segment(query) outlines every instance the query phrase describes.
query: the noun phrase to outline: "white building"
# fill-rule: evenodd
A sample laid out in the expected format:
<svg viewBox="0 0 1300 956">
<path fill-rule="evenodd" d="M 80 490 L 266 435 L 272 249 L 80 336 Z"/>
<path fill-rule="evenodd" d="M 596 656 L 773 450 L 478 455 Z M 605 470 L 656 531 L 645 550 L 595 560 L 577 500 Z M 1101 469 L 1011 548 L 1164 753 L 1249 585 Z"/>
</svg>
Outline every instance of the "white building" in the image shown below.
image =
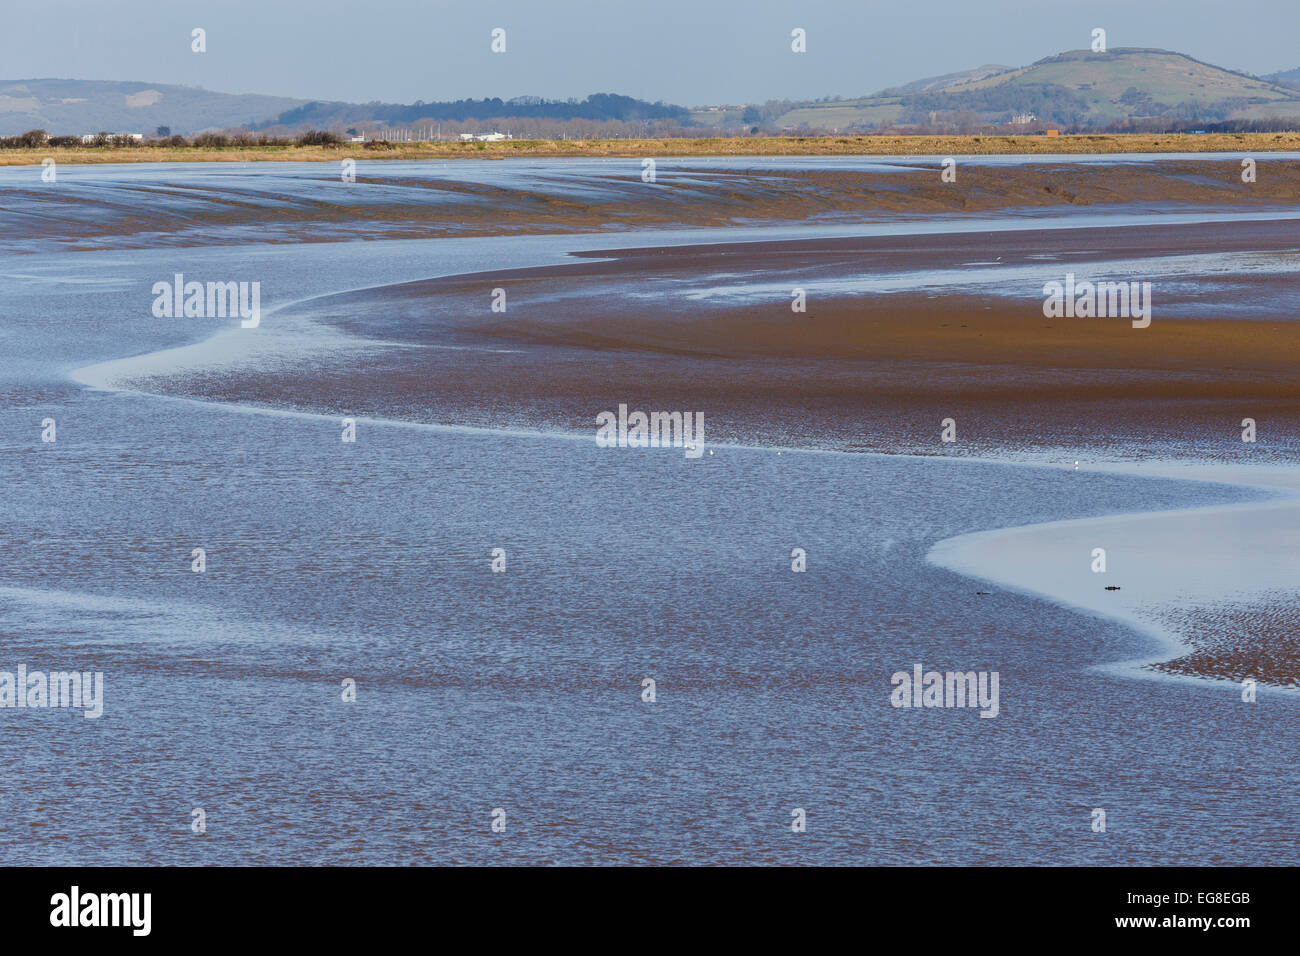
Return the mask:
<svg viewBox="0 0 1300 956">
<path fill-rule="evenodd" d="M 109 139 L 128 138 L 135 142 L 142 142 L 144 138 L 143 133 L 106 133 L 105 136 Z M 96 133 L 94 134 L 83 134 L 80 138 L 82 144 L 93 144 L 101 134 Z"/>
</svg>

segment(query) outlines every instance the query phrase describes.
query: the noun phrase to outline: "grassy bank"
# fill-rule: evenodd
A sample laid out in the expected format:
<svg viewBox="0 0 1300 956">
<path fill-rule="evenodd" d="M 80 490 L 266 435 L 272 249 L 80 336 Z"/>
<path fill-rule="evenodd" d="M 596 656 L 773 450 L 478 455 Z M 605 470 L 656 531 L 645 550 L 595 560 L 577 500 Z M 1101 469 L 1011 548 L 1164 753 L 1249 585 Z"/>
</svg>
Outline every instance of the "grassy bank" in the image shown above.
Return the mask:
<svg viewBox="0 0 1300 956">
<path fill-rule="evenodd" d="M 1173 152 L 1230 152 L 1246 154 L 1274 151 L 1300 151 L 1300 133 L 1227 133 L 1219 134 L 1089 134 L 1056 136 L 918 136 L 772 137 L 562 141 L 543 140 L 478 143 L 395 143 L 391 149 L 371 149 L 357 143 L 335 146 L 175 147 L 90 147 L 0 150 L 0 165 L 33 165 L 48 157 L 59 163 L 217 162 L 282 161 L 300 162 L 375 159 L 503 159 L 516 156 L 543 157 L 671 157 L 769 155 L 941 155 Z"/>
</svg>

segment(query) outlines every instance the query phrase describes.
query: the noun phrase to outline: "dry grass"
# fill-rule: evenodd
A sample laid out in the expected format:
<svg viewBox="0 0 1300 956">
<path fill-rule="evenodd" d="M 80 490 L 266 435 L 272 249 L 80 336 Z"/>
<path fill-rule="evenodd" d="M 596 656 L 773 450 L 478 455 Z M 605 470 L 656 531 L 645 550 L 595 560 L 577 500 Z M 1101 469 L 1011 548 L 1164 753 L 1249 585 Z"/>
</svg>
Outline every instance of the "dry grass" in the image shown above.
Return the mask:
<svg viewBox="0 0 1300 956">
<path fill-rule="evenodd" d="M 1300 133 L 1244 133 L 1236 134 L 1089 134 L 1053 136 L 905 136 L 712 138 L 568 141 L 522 140 L 491 143 L 399 143 L 389 150 L 367 149 L 357 143 L 333 147 L 312 146 L 195 148 L 189 147 L 127 148 L 89 147 L 0 151 L 0 165 L 34 165 L 49 157 L 60 163 L 216 162 L 281 161 L 297 162 L 336 161 L 343 159 L 503 159 L 515 156 L 544 157 L 656 157 L 774 155 L 948 155 L 1170 152 L 1224 152 L 1257 153 L 1300 150 Z"/>
</svg>

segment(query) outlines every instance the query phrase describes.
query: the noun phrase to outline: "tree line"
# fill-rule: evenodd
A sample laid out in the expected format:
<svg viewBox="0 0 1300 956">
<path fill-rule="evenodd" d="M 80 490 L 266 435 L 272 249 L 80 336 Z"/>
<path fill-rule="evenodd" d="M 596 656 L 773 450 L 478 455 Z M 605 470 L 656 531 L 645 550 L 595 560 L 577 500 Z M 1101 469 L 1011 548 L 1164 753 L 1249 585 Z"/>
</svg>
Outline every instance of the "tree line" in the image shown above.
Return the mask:
<svg viewBox="0 0 1300 956">
<path fill-rule="evenodd" d="M 658 102 L 653 103 L 618 94 L 592 94 L 582 100 L 549 100 L 538 97 L 520 97 L 509 100 L 495 98 L 426 103 L 420 100 L 412 105 L 373 103 L 363 105 L 331 102 L 311 102 L 287 111 L 268 121 L 254 125 L 253 129 L 264 129 L 278 126 L 293 127 L 309 124 L 322 127 L 360 122 L 375 122 L 387 125 L 412 125 L 422 122 L 485 120 L 500 120 L 505 118 L 639 122 L 659 120 L 675 120 L 683 124 L 689 122 L 689 111 L 684 107 Z"/>
</svg>

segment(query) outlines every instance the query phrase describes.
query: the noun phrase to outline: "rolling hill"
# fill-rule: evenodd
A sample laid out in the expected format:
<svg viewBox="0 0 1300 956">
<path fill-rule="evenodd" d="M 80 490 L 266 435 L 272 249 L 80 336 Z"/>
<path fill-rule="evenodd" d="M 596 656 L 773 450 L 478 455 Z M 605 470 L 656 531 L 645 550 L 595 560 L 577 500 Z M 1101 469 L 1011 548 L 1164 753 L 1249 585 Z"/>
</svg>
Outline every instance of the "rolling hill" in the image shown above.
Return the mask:
<svg viewBox="0 0 1300 956">
<path fill-rule="evenodd" d="M 0 135 L 15 135 L 33 129 L 43 129 L 54 135 L 76 135 L 103 131 L 117 133 L 153 133 L 158 126 L 168 126 L 174 134 L 187 135 L 205 130 L 250 124 L 300 105 L 304 101 L 283 97 L 218 93 L 192 87 L 148 83 L 51 79 L 0 81 Z"/>
<path fill-rule="evenodd" d="M 58 136 L 101 132 L 153 134 L 158 127 L 168 127 L 173 134 L 188 135 L 205 131 L 244 128 L 290 134 L 308 129 L 342 130 L 351 126 L 393 126 L 430 121 L 491 120 L 504 117 L 542 120 L 641 123 L 666 120 L 688 122 L 686 109 L 663 103 L 651 103 L 618 94 L 594 94 L 582 100 L 551 101 L 535 97 L 407 104 L 324 102 L 270 96 L 217 93 L 197 88 L 135 82 L 30 79 L 0 82 L 0 136 L 12 136 L 37 128 Z"/>
<path fill-rule="evenodd" d="M 1033 114 L 1040 123 L 1102 127 L 1127 121 L 1150 119 L 1207 123 L 1234 120 L 1300 119 L 1300 91 L 1275 79 L 1260 78 L 1216 67 L 1175 52 L 1154 49 L 1122 48 L 1102 53 L 1071 51 L 1038 61 L 1028 67 L 963 77 L 942 85 L 923 80 L 857 100 L 796 106 L 774 119 L 774 126 L 842 129 L 935 124 L 947 118 L 981 123 L 1002 124 L 1017 114 Z"/>
</svg>

